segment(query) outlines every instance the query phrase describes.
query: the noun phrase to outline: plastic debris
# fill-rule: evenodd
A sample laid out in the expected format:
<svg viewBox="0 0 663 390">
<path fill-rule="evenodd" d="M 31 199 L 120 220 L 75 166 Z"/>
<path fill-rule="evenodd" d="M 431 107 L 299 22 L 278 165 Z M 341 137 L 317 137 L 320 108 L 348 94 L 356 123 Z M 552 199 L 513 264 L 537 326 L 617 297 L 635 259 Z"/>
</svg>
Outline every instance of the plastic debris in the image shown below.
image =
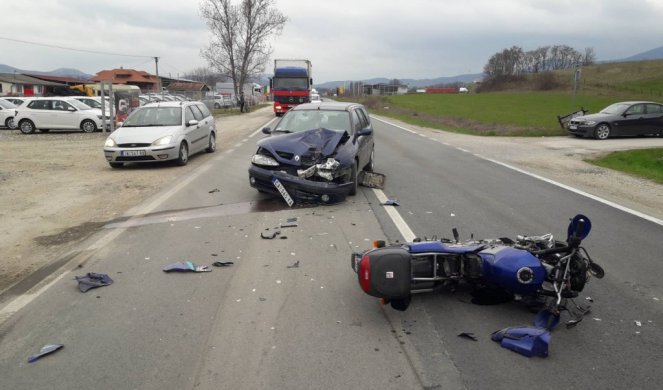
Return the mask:
<svg viewBox="0 0 663 390">
<path fill-rule="evenodd" d="M 49 344 L 51 345 L 46 345 L 42 347 L 38 354 L 33 355 L 28 358 L 28 363 L 32 363 L 43 357 L 55 352 L 64 347 L 64 345 L 60 344 Z"/>
<path fill-rule="evenodd" d="M 641 321 L 635 320 L 634 322 L 636 326 L 641 327 L 642 325 Z"/>
<path fill-rule="evenodd" d="M 86 292 L 91 289 L 110 285 L 114 282 L 108 275 L 104 274 L 99 274 L 90 272 L 83 276 L 78 276 L 74 278 L 78 281 L 78 287 L 81 292 Z"/>
<path fill-rule="evenodd" d="M 560 320 L 560 316 L 554 314 L 549 311 L 544 309 L 539 311 L 536 316 L 534 321 L 534 325 L 539 328 L 542 328 L 548 330 L 553 330 L 558 324 Z"/>
<path fill-rule="evenodd" d="M 266 239 L 274 239 L 278 234 L 279 236 L 280 232 L 279 230 L 276 230 L 271 233 L 271 234 L 269 233 L 261 232 L 261 238 Z"/>
<path fill-rule="evenodd" d="M 594 302 L 593 298 L 592 298 L 588 296 L 587 295 L 586 300 L 590 302 Z"/>
<path fill-rule="evenodd" d="M 548 347 L 551 336 L 549 331 L 543 328 L 527 326 L 520 326 L 507 328 L 494 332 L 491 336 L 492 340 L 500 343 L 501 346 L 528 357 L 537 356 L 544 357 L 548 357 Z"/>
<path fill-rule="evenodd" d="M 217 261 L 211 264 L 216 267 L 225 267 L 230 266 L 234 264 L 235 263 L 230 261 L 226 262 Z"/>
<path fill-rule="evenodd" d="M 212 193 L 219 192 L 221 191 L 217 188 L 213 188 L 215 189 L 208 191 L 208 193 Z"/>
<path fill-rule="evenodd" d="M 213 270 L 207 266 L 198 266 L 194 264 L 194 263 L 190 261 L 184 262 L 179 262 L 168 265 L 162 269 L 165 272 L 210 272 Z"/>
<path fill-rule="evenodd" d="M 282 228 L 291 227 L 297 227 L 298 225 L 299 217 L 298 217 L 287 218 L 286 222 L 280 224 L 281 229 Z"/>
<path fill-rule="evenodd" d="M 459 334 L 458 333 L 458 337 L 466 338 L 475 341 L 479 340 L 478 339 L 473 333 L 469 332 L 464 332 Z"/>
<path fill-rule="evenodd" d="M 385 185 L 386 177 L 384 174 L 373 172 L 362 171 L 359 180 L 359 185 L 371 188 L 383 189 Z"/>
<path fill-rule="evenodd" d="M 388 199 L 382 204 L 385 205 L 400 206 L 399 202 L 396 200 L 392 199 Z"/>
<path fill-rule="evenodd" d="M 299 268 L 299 262 L 300 264 L 299 260 L 297 261 L 291 265 L 287 266 L 287 268 Z"/>
</svg>

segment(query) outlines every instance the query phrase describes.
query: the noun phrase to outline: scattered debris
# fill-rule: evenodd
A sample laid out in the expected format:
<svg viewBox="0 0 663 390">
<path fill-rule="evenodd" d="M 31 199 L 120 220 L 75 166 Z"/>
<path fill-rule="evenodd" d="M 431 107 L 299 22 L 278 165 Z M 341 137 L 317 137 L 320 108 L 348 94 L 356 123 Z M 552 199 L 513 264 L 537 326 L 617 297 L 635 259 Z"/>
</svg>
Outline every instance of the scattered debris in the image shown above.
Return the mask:
<svg viewBox="0 0 663 390">
<path fill-rule="evenodd" d="M 458 333 L 458 337 L 466 338 L 474 341 L 478 341 L 478 339 L 473 333 L 469 332 L 464 332 L 459 334 Z"/>
<path fill-rule="evenodd" d="M 387 199 L 383 204 L 383 205 L 387 205 L 400 206 L 399 202 L 397 200 L 391 199 Z"/>
<path fill-rule="evenodd" d="M 196 266 L 192 261 L 188 261 L 184 262 L 179 262 L 168 265 L 162 269 L 165 272 L 210 272 L 213 270 L 207 266 Z"/>
<path fill-rule="evenodd" d="M 635 320 L 634 322 L 636 326 L 641 327 L 642 325 L 641 321 Z"/>
<path fill-rule="evenodd" d="M 299 268 L 299 264 L 300 262 L 299 260 L 297 261 L 291 265 L 287 266 L 287 268 Z"/>
<path fill-rule="evenodd" d="M 373 172 L 362 171 L 359 178 L 359 185 L 371 188 L 384 189 L 386 178 L 384 174 Z"/>
<path fill-rule="evenodd" d="M 299 217 L 298 217 L 287 218 L 286 222 L 280 224 L 281 229 L 282 228 L 291 227 L 297 227 L 298 225 Z"/>
<path fill-rule="evenodd" d="M 48 355 L 64 347 L 64 345 L 60 344 L 49 344 L 51 345 L 46 345 L 42 347 L 38 354 L 33 355 L 28 358 L 28 363 L 32 363 L 43 357 Z"/>
<path fill-rule="evenodd" d="M 261 232 L 261 238 L 266 239 L 273 239 L 278 235 L 280 234 L 280 230 L 276 230 L 271 233 L 272 234 Z"/>
<path fill-rule="evenodd" d="M 588 296 L 587 298 L 586 296 L 586 300 L 590 302 L 594 302 L 593 298 L 592 298 Z"/>
<path fill-rule="evenodd" d="M 235 263 L 230 261 L 226 262 L 217 261 L 211 264 L 216 267 L 225 267 L 230 266 L 234 264 Z"/>
<path fill-rule="evenodd" d="M 90 272 L 83 276 L 78 276 L 74 278 L 78 281 L 78 287 L 81 292 L 86 292 L 91 289 L 110 285 L 114 282 L 108 275 L 104 274 L 99 274 Z"/>
<path fill-rule="evenodd" d="M 211 194 L 212 193 L 219 192 L 221 191 L 217 188 L 213 188 L 215 189 L 209 191 L 207 192 Z"/>
<path fill-rule="evenodd" d="M 490 336 L 492 340 L 500 343 L 501 346 L 528 357 L 537 356 L 544 357 L 548 357 L 548 346 L 551 336 L 550 332 L 546 329 L 542 328 L 527 326 L 519 326 L 506 328 L 495 332 Z"/>
<path fill-rule="evenodd" d="M 286 239 L 289 237 L 285 236 L 280 236 L 279 239 Z"/>
</svg>

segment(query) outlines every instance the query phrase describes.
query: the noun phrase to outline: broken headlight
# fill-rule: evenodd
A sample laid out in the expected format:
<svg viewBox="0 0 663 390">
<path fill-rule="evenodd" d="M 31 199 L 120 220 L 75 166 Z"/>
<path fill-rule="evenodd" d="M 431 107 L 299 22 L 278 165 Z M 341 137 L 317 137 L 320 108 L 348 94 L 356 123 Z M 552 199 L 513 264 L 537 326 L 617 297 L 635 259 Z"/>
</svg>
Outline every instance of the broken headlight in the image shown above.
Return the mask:
<svg viewBox="0 0 663 390">
<path fill-rule="evenodd" d="M 267 166 L 272 167 L 279 166 L 279 164 L 273 157 L 262 154 L 255 154 L 252 158 L 252 163 L 259 166 Z"/>
<path fill-rule="evenodd" d="M 329 181 L 333 181 L 339 174 L 339 170 L 340 162 L 332 158 L 328 158 L 324 163 L 316 164 L 306 169 L 297 171 L 299 177 L 306 178 L 316 175 L 324 179 Z"/>
</svg>

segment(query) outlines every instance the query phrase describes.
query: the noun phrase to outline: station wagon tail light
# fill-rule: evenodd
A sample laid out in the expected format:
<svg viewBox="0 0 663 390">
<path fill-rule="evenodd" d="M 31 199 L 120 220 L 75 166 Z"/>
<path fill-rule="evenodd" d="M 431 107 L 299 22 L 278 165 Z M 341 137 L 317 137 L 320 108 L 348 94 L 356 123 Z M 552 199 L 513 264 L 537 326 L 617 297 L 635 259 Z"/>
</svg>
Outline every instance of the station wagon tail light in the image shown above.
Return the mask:
<svg viewBox="0 0 663 390">
<path fill-rule="evenodd" d="M 158 139 L 152 143 L 152 146 L 161 146 L 170 144 L 172 139 L 172 135 L 170 135 Z"/>
</svg>

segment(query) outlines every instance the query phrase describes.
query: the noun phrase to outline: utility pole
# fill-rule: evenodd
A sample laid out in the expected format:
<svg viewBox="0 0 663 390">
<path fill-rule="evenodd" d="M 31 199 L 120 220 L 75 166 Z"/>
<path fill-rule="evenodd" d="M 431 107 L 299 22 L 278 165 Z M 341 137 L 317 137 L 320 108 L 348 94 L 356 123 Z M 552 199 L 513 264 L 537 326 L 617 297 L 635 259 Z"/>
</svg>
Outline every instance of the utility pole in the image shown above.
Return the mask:
<svg viewBox="0 0 663 390">
<path fill-rule="evenodd" d="M 159 57 L 154 57 L 155 63 L 156 72 L 157 82 L 157 86 L 159 94 L 162 91 L 158 68 L 158 61 Z"/>
</svg>

